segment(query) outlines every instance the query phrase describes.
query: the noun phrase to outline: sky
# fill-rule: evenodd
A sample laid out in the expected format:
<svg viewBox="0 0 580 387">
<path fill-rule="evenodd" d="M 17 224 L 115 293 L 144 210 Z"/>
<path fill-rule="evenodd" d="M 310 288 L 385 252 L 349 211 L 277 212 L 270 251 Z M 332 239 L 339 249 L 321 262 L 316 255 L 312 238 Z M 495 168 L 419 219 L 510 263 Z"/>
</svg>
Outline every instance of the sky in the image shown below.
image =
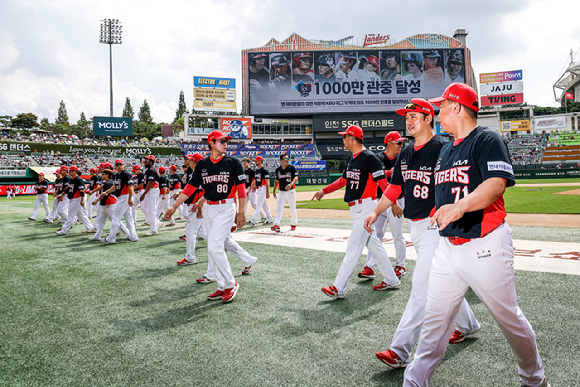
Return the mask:
<svg viewBox="0 0 580 387">
<path fill-rule="evenodd" d="M 467 46 L 472 52 L 472 66 L 477 77 L 482 73 L 523 69 L 525 103 L 543 106 L 557 106 L 552 87 L 570 62 L 570 49 L 577 53 L 576 61 L 580 60 L 580 25 L 576 21 L 580 8 L 579 0 L 563 0 L 555 3 L 541 0 L 499 0 L 454 2 L 369 0 L 362 2 L 340 0 L 310 2 L 300 5 L 291 1 L 221 0 L 105 0 L 94 2 L 75 0 L 1 0 L 0 5 L 0 116 L 31 112 L 54 123 L 60 101 L 65 101 L 70 122 L 76 122 L 83 111 L 87 117 L 110 115 L 109 66 L 109 45 L 99 43 L 100 21 L 104 19 L 119 19 L 123 27 L 123 44 L 113 46 L 114 116 L 120 116 L 127 96 L 136 114 L 145 99 L 149 103 L 154 122 L 173 122 L 180 92 L 184 91 L 188 109 L 193 105 L 193 75 L 236 78 L 239 110 L 241 106 L 241 50 L 263 46 L 273 37 L 281 42 L 294 32 L 307 39 L 337 40 L 352 35 L 362 41 L 365 34 L 381 34 L 399 40 L 421 33 L 435 33 L 452 36 L 456 29 L 467 29 Z"/>
</svg>

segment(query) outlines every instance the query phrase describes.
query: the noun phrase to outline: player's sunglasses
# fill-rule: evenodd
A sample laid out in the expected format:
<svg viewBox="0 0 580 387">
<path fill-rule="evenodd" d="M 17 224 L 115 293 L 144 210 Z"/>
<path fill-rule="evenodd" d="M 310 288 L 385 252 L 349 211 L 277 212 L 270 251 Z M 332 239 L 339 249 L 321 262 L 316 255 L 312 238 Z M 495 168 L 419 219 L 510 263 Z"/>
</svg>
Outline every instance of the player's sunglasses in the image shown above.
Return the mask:
<svg viewBox="0 0 580 387">
<path fill-rule="evenodd" d="M 289 161 L 289 158 L 283 158 L 282 161 Z"/>
<path fill-rule="evenodd" d="M 389 141 L 394 144 L 401 145 L 405 142 L 403 141 Z"/>
<path fill-rule="evenodd" d="M 115 164 L 116 166 L 121 165 L 125 165 L 122 163 L 117 163 Z"/>
<path fill-rule="evenodd" d="M 405 105 L 405 109 L 412 110 L 419 110 L 423 113 L 430 115 L 430 111 L 427 109 L 421 106 L 414 103 L 407 103 L 409 104 Z"/>
<path fill-rule="evenodd" d="M 213 141 L 218 142 L 222 144 L 226 144 L 228 140 L 224 139 L 219 139 L 221 140 L 215 140 Z"/>
</svg>

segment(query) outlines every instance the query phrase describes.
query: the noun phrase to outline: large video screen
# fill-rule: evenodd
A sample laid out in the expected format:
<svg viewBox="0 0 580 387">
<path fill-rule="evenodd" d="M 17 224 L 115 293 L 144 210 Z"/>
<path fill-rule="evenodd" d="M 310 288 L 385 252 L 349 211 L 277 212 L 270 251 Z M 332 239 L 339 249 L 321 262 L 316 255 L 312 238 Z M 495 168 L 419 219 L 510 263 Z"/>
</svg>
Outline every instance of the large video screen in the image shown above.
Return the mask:
<svg viewBox="0 0 580 387">
<path fill-rule="evenodd" d="M 257 115 L 331 113 L 350 112 L 378 112 L 393 111 L 404 106 L 410 99 L 419 97 L 427 99 L 440 96 L 449 84 L 458 82 L 465 83 L 465 49 L 451 49 L 423 50 L 402 50 L 317 51 L 307 52 L 261 52 L 248 54 L 248 75 L 250 94 L 250 115 Z"/>
</svg>

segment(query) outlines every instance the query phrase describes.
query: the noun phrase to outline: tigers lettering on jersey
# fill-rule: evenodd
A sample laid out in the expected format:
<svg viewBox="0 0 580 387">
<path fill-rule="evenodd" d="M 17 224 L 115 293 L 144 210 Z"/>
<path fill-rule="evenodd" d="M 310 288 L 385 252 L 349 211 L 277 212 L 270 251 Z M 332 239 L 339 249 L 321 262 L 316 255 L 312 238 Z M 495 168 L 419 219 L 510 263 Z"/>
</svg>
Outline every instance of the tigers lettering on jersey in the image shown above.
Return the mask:
<svg viewBox="0 0 580 387">
<path fill-rule="evenodd" d="M 347 180 L 345 196 L 344 198 L 345 202 L 349 202 L 370 197 L 376 197 L 377 193 L 378 181 L 385 178 L 385 176 L 382 164 L 375 154 L 367 149 L 365 149 L 354 157 L 351 155 L 347 161 L 346 169 L 343 173 L 343 177 Z"/>
<path fill-rule="evenodd" d="M 431 177 L 433 173 L 431 172 L 412 170 L 404 170 L 406 171 L 402 171 L 402 175 L 405 182 L 409 180 L 413 180 L 421 183 L 426 185 L 430 185 L 431 183 Z"/>
<path fill-rule="evenodd" d="M 224 174 L 216 175 L 207 175 L 207 172 L 203 173 L 202 171 L 202 174 L 203 184 L 209 184 L 215 182 L 219 182 L 226 183 L 226 185 L 229 181 L 229 175 Z M 226 172 L 219 172 L 222 173 L 228 173 Z"/>
<path fill-rule="evenodd" d="M 132 177 L 127 171 L 123 170 L 122 172 L 118 173 L 114 176 L 114 182 L 116 190 L 114 194 L 118 197 L 122 195 L 125 195 L 129 193 L 129 186 L 133 185 Z"/>
<path fill-rule="evenodd" d="M 84 196 L 84 183 L 82 179 L 78 176 L 76 177 L 71 179 L 68 184 L 68 189 L 67 196 L 69 199 L 73 199 L 78 198 L 82 196 Z"/>
<path fill-rule="evenodd" d="M 281 168 L 283 167 L 278 167 L 275 172 L 275 178 L 279 183 L 279 187 L 280 191 L 287 191 L 286 187 L 293 182 L 295 178 L 298 174 L 294 166 L 288 165 L 286 169 Z M 293 185 L 291 189 L 295 189 Z"/>
<path fill-rule="evenodd" d="M 478 127 L 466 137 L 457 143 L 450 142 L 444 145 L 441 150 L 435 171 L 435 199 L 437 208 L 447 204 L 452 204 L 457 202 L 468 195 L 487 179 L 496 177 L 503 178 L 506 182 L 508 187 L 514 185 L 515 181 L 507 147 L 498 133 L 487 128 Z M 445 229 L 440 231 L 441 236 L 452 236 L 464 238 L 477 238 L 485 235 L 496 228 L 503 222 L 506 214 L 502 195 L 494 203 L 485 209 L 465 213 L 462 218 L 448 225 Z"/>
<path fill-rule="evenodd" d="M 38 194 L 43 194 L 47 192 L 48 188 L 48 184 L 47 180 L 43 180 L 41 183 L 40 181 L 35 185 L 35 189 L 37 193 Z"/>
</svg>

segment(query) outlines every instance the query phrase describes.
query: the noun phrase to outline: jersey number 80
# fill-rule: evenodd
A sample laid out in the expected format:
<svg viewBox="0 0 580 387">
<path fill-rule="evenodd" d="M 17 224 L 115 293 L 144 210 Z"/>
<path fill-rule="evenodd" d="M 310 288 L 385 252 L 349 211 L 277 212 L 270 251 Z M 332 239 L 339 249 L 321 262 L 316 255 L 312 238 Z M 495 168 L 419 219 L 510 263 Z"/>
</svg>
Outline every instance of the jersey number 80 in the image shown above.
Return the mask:
<svg viewBox="0 0 580 387">
<path fill-rule="evenodd" d="M 226 193 L 228 192 L 228 188 L 227 184 L 218 184 L 216 188 L 217 192 L 220 193 Z"/>
</svg>

